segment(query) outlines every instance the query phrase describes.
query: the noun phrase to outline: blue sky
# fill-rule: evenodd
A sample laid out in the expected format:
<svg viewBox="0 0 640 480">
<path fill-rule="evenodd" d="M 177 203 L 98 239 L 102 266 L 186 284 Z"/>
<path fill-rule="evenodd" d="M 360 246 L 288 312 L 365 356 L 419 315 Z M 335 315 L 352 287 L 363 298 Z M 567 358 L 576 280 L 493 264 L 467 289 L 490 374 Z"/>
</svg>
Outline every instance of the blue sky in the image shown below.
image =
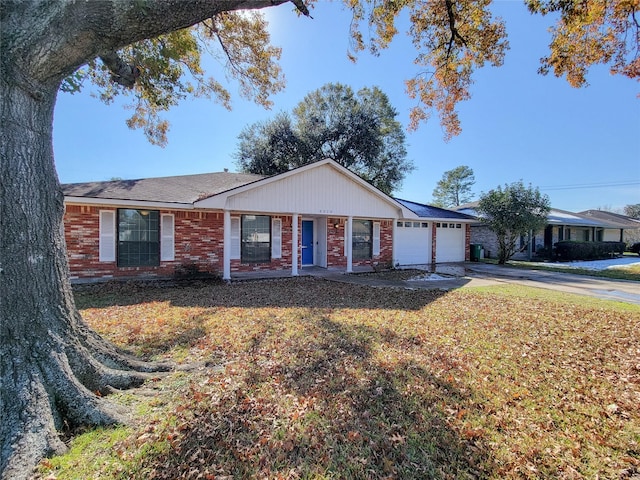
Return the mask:
<svg viewBox="0 0 640 480">
<path fill-rule="evenodd" d="M 589 88 L 572 89 L 564 79 L 536 74 L 540 58 L 547 53 L 549 19 L 530 15 L 522 2 L 505 0 L 496 2 L 492 10 L 506 21 L 511 47 L 501 68 L 487 67 L 475 73 L 471 99 L 459 106 L 463 132 L 446 143 L 436 115 L 414 132 L 407 132 L 408 157 L 417 166 L 395 196 L 429 204 L 435 185 L 446 171 L 465 164 L 475 170 L 475 196 L 495 187 L 520 180 L 538 187 L 550 197 L 553 207 L 577 212 L 594 208 L 615 209 L 640 202 L 640 93 L 639 82 L 609 74 L 607 67 L 593 68 L 588 77 Z M 415 51 L 403 33 L 379 58 L 362 52 L 356 65 L 347 60 L 349 15 L 340 3 L 321 2 L 312 12 L 314 19 L 297 17 L 289 4 L 264 10 L 270 23 L 272 43 L 284 48 L 281 63 L 288 83 L 285 91 L 273 97 L 274 107 L 269 111 L 239 97 L 237 84 L 228 84 L 234 97 L 232 111 L 205 99 L 187 100 L 166 115 L 171 124 L 168 147 L 151 146 L 140 131 L 129 130 L 124 123 L 130 112 L 121 107 L 128 102 L 106 106 L 90 95 L 91 87 L 78 95 L 59 94 L 54 123 L 54 152 L 61 183 L 192 174 L 236 169 L 234 157 L 239 132 L 248 124 L 272 118 L 278 111 L 290 111 L 308 93 L 330 82 L 348 84 L 355 90 L 365 86 L 378 86 L 387 94 L 402 124 L 406 126 L 412 102 L 405 93 L 404 82 L 418 73 L 413 62 Z"/>
</svg>

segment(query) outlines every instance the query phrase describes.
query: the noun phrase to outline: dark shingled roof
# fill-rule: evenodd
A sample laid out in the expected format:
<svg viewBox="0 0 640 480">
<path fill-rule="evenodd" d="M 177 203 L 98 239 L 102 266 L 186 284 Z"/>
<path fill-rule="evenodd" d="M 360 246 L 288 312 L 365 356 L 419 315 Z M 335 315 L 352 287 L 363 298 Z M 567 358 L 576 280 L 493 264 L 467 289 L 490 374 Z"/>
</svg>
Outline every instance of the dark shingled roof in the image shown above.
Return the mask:
<svg viewBox="0 0 640 480">
<path fill-rule="evenodd" d="M 432 206 L 422 204 L 396 198 L 395 200 L 422 218 L 441 218 L 461 220 L 475 220 L 475 217 L 454 211 Z"/>
<path fill-rule="evenodd" d="M 606 223 L 612 227 L 617 228 L 635 229 L 636 228 L 640 229 L 640 220 L 623 215 L 605 211 L 597 210 L 588 210 L 579 213 L 584 216 Z"/>
<path fill-rule="evenodd" d="M 120 180 L 66 184 L 62 185 L 64 196 L 98 198 L 108 200 L 127 200 L 172 203 L 191 204 L 199 200 L 263 179 L 261 175 L 227 172 L 212 173 L 130 180 Z"/>
</svg>

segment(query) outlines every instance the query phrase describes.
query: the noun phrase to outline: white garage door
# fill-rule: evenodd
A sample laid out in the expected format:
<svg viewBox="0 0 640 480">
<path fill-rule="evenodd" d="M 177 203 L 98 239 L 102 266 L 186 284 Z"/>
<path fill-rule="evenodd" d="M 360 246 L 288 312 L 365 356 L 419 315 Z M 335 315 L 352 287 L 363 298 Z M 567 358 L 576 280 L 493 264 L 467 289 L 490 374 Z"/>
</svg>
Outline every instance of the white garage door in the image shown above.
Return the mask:
<svg viewBox="0 0 640 480">
<path fill-rule="evenodd" d="M 463 262 L 465 259 L 465 228 L 464 224 L 456 223 L 436 223 L 436 263 L 457 262 Z"/>
<path fill-rule="evenodd" d="M 396 261 L 401 265 L 422 265 L 431 263 L 431 253 L 430 224 L 427 222 L 405 221 L 397 221 L 396 228 Z"/>
</svg>

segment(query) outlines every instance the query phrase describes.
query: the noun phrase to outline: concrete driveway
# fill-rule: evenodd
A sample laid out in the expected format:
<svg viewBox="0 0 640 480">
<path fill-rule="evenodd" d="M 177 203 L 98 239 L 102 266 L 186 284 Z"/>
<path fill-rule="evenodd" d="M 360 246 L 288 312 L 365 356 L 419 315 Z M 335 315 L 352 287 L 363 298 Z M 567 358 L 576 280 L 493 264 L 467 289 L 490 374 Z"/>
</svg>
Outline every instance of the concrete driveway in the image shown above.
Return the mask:
<svg viewBox="0 0 640 480">
<path fill-rule="evenodd" d="M 481 263 L 470 262 L 462 264 L 438 265 L 437 270 L 443 271 L 447 277 L 435 281 L 416 280 L 390 280 L 383 277 L 332 272 L 323 269 L 311 274 L 333 281 L 363 285 L 374 287 L 388 287 L 445 291 L 460 288 L 497 285 L 509 283 L 553 290 L 598 298 L 625 302 L 640 305 L 640 282 L 607 279 L 567 273 L 525 269 Z"/>
<path fill-rule="evenodd" d="M 470 278 L 501 283 L 514 283 L 533 287 L 542 288 L 611 300 L 626 302 L 640 305 L 640 282 L 608 279 L 560 272 L 521 269 L 481 263 L 465 263 L 467 274 Z M 473 281 L 467 285 L 472 286 Z"/>
</svg>

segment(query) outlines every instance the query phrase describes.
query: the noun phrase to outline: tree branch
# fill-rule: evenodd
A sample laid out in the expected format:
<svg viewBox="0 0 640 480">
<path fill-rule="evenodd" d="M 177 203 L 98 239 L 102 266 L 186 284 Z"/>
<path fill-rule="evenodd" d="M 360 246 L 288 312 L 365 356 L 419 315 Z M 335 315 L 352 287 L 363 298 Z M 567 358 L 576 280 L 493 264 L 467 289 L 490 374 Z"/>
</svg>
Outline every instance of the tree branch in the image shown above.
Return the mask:
<svg viewBox="0 0 640 480">
<path fill-rule="evenodd" d="M 310 13 L 303 0 L 290 0 L 295 6 L 298 11 L 302 14 L 310 18 L 314 18 L 310 15 Z"/>
<path fill-rule="evenodd" d="M 136 80 L 140 75 L 140 71 L 138 67 L 127 63 L 115 52 L 110 52 L 100 56 L 101 60 L 112 73 L 112 81 L 128 88 L 132 88 Z"/>
<path fill-rule="evenodd" d="M 52 2 L 44 3 L 37 0 L 22 0 L 18 2 L 0 2 L 2 8 L 3 26 L 12 27 L 12 31 L 22 32 L 14 37 L 3 36 L 3 48 L 13 48 L 24 49 L 25 44 L 31 46 L 29 58 L 23 58 L 15 68 L 26 68 L 37 80 L 57 83 L 91 60 L 108 52 L 114 52 L 133 43 L 192 26 L 225 11 L 260 9 L 291 2 L 303 14 L 308 16 L 309 12 L 302 0 L 149 0 L 142 2 L 125 2 L 117 0 L 108 0 L 77 2 Z M 129 84 L 133 71 L 123 75 L 119 68 L 109 68 L 120 79 Z M 50 25 L 57 25 L 53 30 Z"/>
<path fill-rule="evenodd" d="M 463 45 L 467 46 L 466 40 L 461 36 L 456 27 L 455 15 L 453 9 L 453 0 L 445 0 L 447 11 L 451 36 L 449 42 L 447 53 L 447 58 L 449 58 L 451 54 L 452 47 L 455 42 L 456 38 L 460 40 Z"/>
</svg>

